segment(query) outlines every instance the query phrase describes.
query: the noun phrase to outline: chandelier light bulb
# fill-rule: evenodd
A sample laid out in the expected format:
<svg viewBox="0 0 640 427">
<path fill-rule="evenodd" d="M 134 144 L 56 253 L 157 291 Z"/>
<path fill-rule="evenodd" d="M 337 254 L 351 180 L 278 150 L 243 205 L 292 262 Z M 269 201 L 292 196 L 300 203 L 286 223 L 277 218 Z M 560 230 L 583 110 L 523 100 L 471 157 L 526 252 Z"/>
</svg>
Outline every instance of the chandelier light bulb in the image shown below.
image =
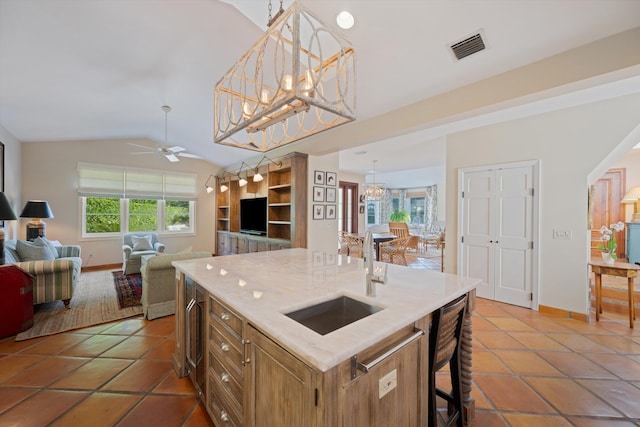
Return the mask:
<svg viewBox="0 0 640 427">
<path fill-rule="evenodd" d="M 336 21 L 339 27 L 343 29 L 349 29 L 353 27 L 354 23 L 354 18 L 352 14 L 347 11 L 342 11 L 336 16 Z"/>
<path fill-rule="evenodd" d="M 292 91 L 293 89 L 293 79 L 292 75 L 288 74 L 286 74 L 285 76 L 284 74 L 282 85 L 284 90 L 287 91 Z"/>
</svg>

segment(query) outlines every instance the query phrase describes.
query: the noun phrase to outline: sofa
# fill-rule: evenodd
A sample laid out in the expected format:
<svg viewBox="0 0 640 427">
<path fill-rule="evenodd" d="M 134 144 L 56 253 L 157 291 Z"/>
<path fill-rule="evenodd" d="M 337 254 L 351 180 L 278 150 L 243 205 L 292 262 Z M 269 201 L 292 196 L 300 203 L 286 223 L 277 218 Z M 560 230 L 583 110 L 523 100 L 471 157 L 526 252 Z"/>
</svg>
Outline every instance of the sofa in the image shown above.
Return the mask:
<svg viewBox="0 0 640 427">
<path fill-rule="evenodd" d="M 34 277 L 33 290 L 33 303 L 38 304 L 62 300 L 68 309 L 74 290 L 80 278 L 82 263 L 80 246 L 76 245 L 50 246 L 51 250 L 55 252 L 54 259 L 30 260 L 22 259 L 17 248 L 18 240 L 5 240 L 5 264 L 14 264 L 23 271 Z"/>
<path fill-rule="evenodd" d="M 173 261 L 178 261 L 192 259 L 212 257 L 209 252 L 201 251 L 203 252 L 191 252 L 172 254 L 159 254 L 155 256 L 146 256 L 142 258 L 142 265 L 141 269 L 142 281 L 142 296 L 141 300 L 145 318 L 150 320 L 161 317 L 174 314 L 175 310 L 176 288 L 175 269 L 172 264 Z"/>
</svg>

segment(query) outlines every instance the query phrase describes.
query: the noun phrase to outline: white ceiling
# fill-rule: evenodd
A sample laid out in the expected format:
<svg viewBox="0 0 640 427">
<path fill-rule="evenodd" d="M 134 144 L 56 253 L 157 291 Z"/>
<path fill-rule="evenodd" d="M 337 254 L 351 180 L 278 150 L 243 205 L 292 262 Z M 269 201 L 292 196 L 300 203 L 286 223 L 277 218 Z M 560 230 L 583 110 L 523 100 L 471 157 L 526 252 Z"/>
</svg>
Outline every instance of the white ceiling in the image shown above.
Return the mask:
<svg viewBox="0 0 640 427">
<path fill-rule="evenodd" d="M 168 117 L 168 144 L 182 146 L 223 167 L 257 156 L 252 152 L 213 144 L 213 88 L 218 80 L 264 31 L 267 15 L 267 0 L 0 0 L 0 124 L 21 141 L 98 140 L 120 138 L 145 137 L 164 142 L 164 113 L 160 107 L 166 104 L 173 108 Z M 335 25 L 335 15 L 344 8 L 355 16 L 355 27 L 343 32 L 357 50 L 357 120 L 365 120 L 412 103 L 637 26 L 640 15 L 640 0 L 305 0 L 305 4 L 329 25 Z M 372 169 L 372 159 L 378 158 L 377 170 L 412 170 L 428 167 L 442 167 L 444 160 L 444 139 L 432 134 L 400 138 L 346 150 L 341 155 L 341 169 L 364 174 Z M 456 63 L 447 46 L 481 29 L 489 49 Z"/>
</svg>

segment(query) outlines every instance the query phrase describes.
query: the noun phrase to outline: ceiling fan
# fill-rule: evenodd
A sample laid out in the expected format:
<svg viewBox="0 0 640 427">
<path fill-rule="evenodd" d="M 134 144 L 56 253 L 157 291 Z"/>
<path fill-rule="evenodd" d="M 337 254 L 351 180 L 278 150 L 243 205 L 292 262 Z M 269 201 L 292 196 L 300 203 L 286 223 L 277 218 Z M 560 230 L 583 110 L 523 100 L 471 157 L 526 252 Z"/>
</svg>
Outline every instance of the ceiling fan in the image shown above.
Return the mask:
<svg viewBox="0 0 640 427">
<path fill-rule="evenodd" d="M 178 162 L 180 157 L 202 159 L 202 157 L 198 155 L 189 153 L 186 152 L 186 148 L 178 146 L 167 146 L 167 114 L 171 111 L 171 107 L 165 105 L 161 107 L 165 114 L 165 144 L 154 148 L 143 145 L 133 143 L 129 143 L 129 145 L 145 149 L 146 151 L 135 152 L 131 153 L 136 155 L 141 154 L 159 154 L 164 156 L 171 162 Z"/>
</svg>

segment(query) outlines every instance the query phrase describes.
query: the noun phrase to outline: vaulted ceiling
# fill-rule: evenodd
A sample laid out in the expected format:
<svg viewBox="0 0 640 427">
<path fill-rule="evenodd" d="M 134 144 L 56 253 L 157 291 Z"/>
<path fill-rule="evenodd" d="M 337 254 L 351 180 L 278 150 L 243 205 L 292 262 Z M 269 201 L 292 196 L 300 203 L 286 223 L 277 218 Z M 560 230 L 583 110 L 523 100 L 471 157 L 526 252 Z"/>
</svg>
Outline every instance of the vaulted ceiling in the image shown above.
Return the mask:
<svg viewBox="0 0 640 427">
<path fill-rule="evenodd" d="M 167 141 L 170 145 L 180 145 L 218 165 L 229 166 L 256 155 L 252 152 L 213 144 L 213 88 L 218 80 L 265 30 L 269 0 L 0 0 L 0 124 L 20 141 L 108 140 L 144 136 L 160 143 L 164 142 L 164 113 L 160 106 L 170 104 Z M 305 4 L 328 24 L 335 26 L 335 15 L 345 8 L 355 16 L 355 27 L 342 32 L 357 49 L 357 121 L 367 120 L 399 108 L 637 26 L 640 15 L 640 1 L 623 0 L 305 0 Z M 484 51 L 456 62 L 448 46 L 481 30 L 488 48 Z M 430 142 L 424 137 L 394 141 L 413 150 L 434 149 L 444 154 L 437 137 Z M 412 161 L 388 159 L 390 164 L 379 164 L 380 170 L 412 167 Z M 371 169 L 370 156 L 349 169 L 362 174 Z M 388 144 L 370 147 L 373 156 L 383 155 Z"/>
</svg>

